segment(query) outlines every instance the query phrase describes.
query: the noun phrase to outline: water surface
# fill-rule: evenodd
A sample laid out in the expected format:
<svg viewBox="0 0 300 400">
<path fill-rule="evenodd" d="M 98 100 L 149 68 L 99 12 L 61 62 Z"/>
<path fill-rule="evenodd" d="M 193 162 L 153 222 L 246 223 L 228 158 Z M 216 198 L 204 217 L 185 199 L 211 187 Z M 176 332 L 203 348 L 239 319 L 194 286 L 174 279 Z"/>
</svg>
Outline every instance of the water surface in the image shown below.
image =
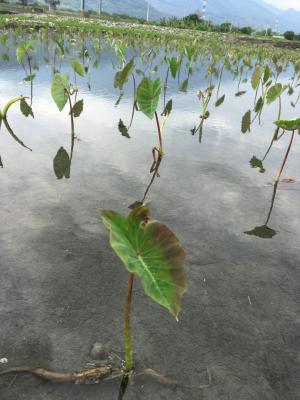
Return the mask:
<svg viewBox="0 0 300 400">
<path fill-rule="evenodd" d="M 213 385 L 205 391 L 166 388 L 149 382 L 129 387 L 125 395 L 127 399 L 230 399 L 295 400 L 299 395 L 297 379 L 299 340 L 299 242 L 300 236 L 299 185 L 299 134 L 295 139 L 282 178 L 292 178 L 296 183 L 280 183 L 269 225 L 276 233 L 271 240 L 243 233 L 264 224 L 271 205 L 273 181 L 289 143 L 289 132 L 274 144 L 264 164 L 265 174 L 251 168 L 249 161 L 255 155 L 262 159 L 272 139 L 277 112 L 277 103 L 264 108 L 261 125 L 256 121 L 248 134 L 241 134 L 241 118 L 253 104 L 254 93 L 249 82 L 241 84 L 247 93 L 240 97 L 235 97 L 237 82 L 228 71 L 222 80 L 220 94 L 226 94 L 225 102 L 216 109 L 213 101 L 209 107 L 211 114 L 204 124 L 202 141 L 190 131 L 198 122 L 201 111 L 197 91 L 206 88 L 205 71 L 199 67 L 191 76 L 187 93 L 179 92 L 177 80 L 170 80 L 166 99 L 173 98 L 173 110 L 164 131 L 164 156 L 156 179 L 147 197 L 153 217 L 165 223 L 177 234 L 187 254 L 186 268 L 190 287 L 183 299 L 182 312 L 178 323 L 163 309 L 146 297 L 139 282 L 134 288 L 132 325 L 136 364 L 139 369 L 150 367 L 187 385 L 206 383 L 206 368 L 212 372 Z M 79 370 L 88 362 L 91 345 L 100 341 L 122 356 L 123 340 L 123 304 L 126 291 L 127 273 L 109 246 L 107 231 L 100 219 L 100 209 L 107 208 L 127 214 L 132 203 L 141 200 L 151 178 L 152 148 L 158 144 L 155 123 L 137 112 L 127 139 L 118 130 L 119 119 L 129 124 L 132 107 L 133 80 L 128 81 L 122 101 L 115 107 L 120 92 L 112 85 L 119 64 L 110 49 L 103 47 L 99 67 L 90 69 L 90 90 L 86 78 L 78 78 L 79 98 L 84 98 L 84 112 L 75 122 L 76 135 L 69 179 L 57 179 L 53 167 L 53 160 L 61 146 L 70 154 L 72 142 L 68 109 L 60 113 L 51 97 L 50 89 L 53 73 L 53 61 L 46 62 L 39 52 L 37 58 L 40 67 L 33 82 L 33 118 L 24 118 L 16 104 L 9 112 L 9 122 L 14 132 L 32 151 L 20 146 L 2 125 L 0 151 L 3 167 L 0 171 L 1 207 L 0 211 L 1 275 L 0 331 L 1 335 L 0 358 L 7 357 L 10 366 L 27 364 L 61 370 Z M 27 376 L 20 376 L 10 385 L 12 377 L 1 379 L 0 390 L 4 399 L 118 399 L 118 384 L 87 386 L 52 385 Z M 12 47 L 10 62 L 0 61 L 0 105 L 17 95 L 30 95 L 30 84 L 23 81 L 25 71 L 17 64 Z M 290 107 L 290 98 L 283 94 L 284 118 L 297 117 L 299 108 Z M 166 68 L 164 64 L 152 77 L 165 79 Z M 61 71 L 70 71 L 67 55 L 61 63 Z M 290 70 L 281 76 L 281 82 L 288 82 Z M 163 110 L 162 98 L 158 110 Z M 129 49 L 127 61 L 133 53 Z M 184 69 L 182 81 L 188 72 Z"/>
</svg>

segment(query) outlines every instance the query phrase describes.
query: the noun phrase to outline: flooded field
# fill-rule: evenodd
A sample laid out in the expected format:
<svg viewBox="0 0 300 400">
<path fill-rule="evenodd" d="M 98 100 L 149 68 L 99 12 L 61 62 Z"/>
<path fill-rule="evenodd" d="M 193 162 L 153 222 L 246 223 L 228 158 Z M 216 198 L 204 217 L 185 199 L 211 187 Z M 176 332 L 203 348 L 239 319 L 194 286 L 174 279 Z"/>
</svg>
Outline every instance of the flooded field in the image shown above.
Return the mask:
<svg viewBox="0 0 300 400">
<path fill-rule="evenodd" d="M 0 376 L 0 396 L 7 400 L 59 399 L 70 400 L 118 399 L 299 400 L 299 290 L 300 188 L 299 107 L 300 62 L 292 52 L 254 47 L 229 48 L 225 42 L 168 43 L 159 39 L 138 39 L 81 34 L 55 33 L 42 30 L 34 33 L 2 31 L 0 38 L 0 107 L 2 111 L 0 134 L 0 191 L 1 195 L 0 234 L 1 301 L 0 306 L 0 370 L 20 366 L 40 367 L 53 371 L 80 371 L 104 361 L 120 372 L 124 366 L 124 306 L 129 272 L 135 268 L 144 268 L 134 282 L 131 309 L 131 323 L 134 369 L 137 373 L 150 368 L 170 380 L 161 382 L 148 374 L 120 387 L 122 377 L 95 385 L 56 384 L 28 374 Z M 148 267 L 157 268 L 134 248 L 135 244 L 118 231 L 111 233 L 113 251 L 109 243 L 109 233 L 100 215 L 101 210 L 112 210 L 125 216 L 143 211 L 136 234 L 140 245 L 140 230 L 150 226 L 146 206 L 163 231 L 154 251 L 153 259 L 163 259 L 170 271 L 159 280 L 169 282 L 168 290 L 155 282 L 155 273 L 147 281 Z M 184 271 L 178 259 L 171 261 L 175 253 L 182 257 L 185 251 Z M 91 350 L 96 342 L 104 346 L 99 355 Z M 112 215 L 106 214 L 106 225 L 113 231 Z M 153 292 L 156 286 L 165 296 Z"/>
</svg>

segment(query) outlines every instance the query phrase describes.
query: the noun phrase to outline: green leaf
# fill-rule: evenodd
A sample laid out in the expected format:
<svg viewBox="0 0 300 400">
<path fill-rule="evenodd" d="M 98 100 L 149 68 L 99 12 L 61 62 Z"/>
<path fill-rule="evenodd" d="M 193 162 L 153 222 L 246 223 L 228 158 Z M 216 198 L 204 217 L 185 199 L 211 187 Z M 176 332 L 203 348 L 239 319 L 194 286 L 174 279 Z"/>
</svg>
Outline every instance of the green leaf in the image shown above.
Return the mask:
<svg viewBox="0 0 300 400">
<path fill-rule="evenodd" d="M 169 60 L 169 64 L 172 77 L 175 79 L 178 71 L 178 63 L 175 57 L 173 57 Z"/>
<path fill-rule="evenodd" d="M 251 120 L 251 110 L 250 110 L 246 112 L 242 119 L 242 128 L 241 126 L 242 133 L 245 133 L 250 132 Z"/>
<path fill-rule="evenodd" d="M 62 179 L 63 177 L 68 178 L 70 177 L 70 159 L 68 154 L 65 149 L 62 146 L 58 151 L 53 161 L 53 166 L 55 174 L 57 178 L 58 179 Z"/>
<path fill-rule="evenodd" d="M 20 65 L 23 61 L 24 57 L 29 51 L 33 49 L 32 43 L 30 42 L 26 43 L 22 43 L 17 47 L 16 54 L 17 60 Z"/>
<path fill-rule="evenodd" d="M 135 66 L 134 62 L 134 58 L 132 58 L 130 62 L 120 71 L 116 73 L 114 80 L 114 87 L 119 89 L 122 90 L 124 86 L 132 72 Z"/>
<path fill-rule="evenodd" d="M 262 160 L 259 159 L 255 156 L 254 155 L 250 161 L 250 164 L 252 168 L 258 168 L 260 173 L 265 173 L 266 170 L 265 169 L 263 165 L 263 164 Z"/>
<path fill-rule="evenodd" d="M 75 72 L 82 77 L 84 76 L 84 68 L 82 64 L 77 60 L 71 60 L 70 63 Z"/>
<path fill-rule="evenodd" d="M 276 126 L 283 129 L 287 131 L 292 131 L 299 130 L 300 128 L 300 118 L 296 119 L 290 120 L 281 120 L 275 121 Z"/>
<path fill-rule="evenodd" d="M 68 98 L 68 93 L 70 85 L 69 82 L 69 78 L 67 74 L 63 75 L 56 73 L 53 78 L 51 89 L 51 93 L 54 100 L 59 110 L 62 111 L 67 102 Z"/>
<path fill-rule="evenodd" d="M 21 44 L 21 45 L 17 47 L 16 54 L 17 60 L 19 64 L 21 64 L 23 60 L 26 53 L 26 48 L 24 44 Z"/>
<path fill-rule="evenodd" d="M 225 94 L 217 100 L 215 104 L 215 107 L 219 107 L 222 103 L 223 105 L 223 103 L 225 99 Z"/>
<path fill-rule="evenodd" d="M 160 115 L 168 117 L 171 114 L 173 106 L 173 102 L 171 98 L 167 103 L 162 114 Z"/>
<path fill-rule="evenodd" d="M 256 90 L 259 84 L 263 72 L 260 66 L 258 65 L 257 65 L 253 73 L 251 80 L 252 87 L 255 91 Z"/>
<path fill-rule="evenodd" d="M 255 227 L 253 230 L 244 232 L 246 234 L 251 236 L 255 236 L 264 239 L 271 239 L 276 235 L 276 231 L 272 229 L 265 225 L 263 225 L 261 226 Z"/>
<path fill-rule="evenodd" d="M 33 81 L 36 76 L 36 74 L 32 74 L 27 76 L 23 79 L 27 82 L 29 82 Z"/>
<path fill-rule="evenodd" d="M 80 100 L 78 101 L 73 105 L 72 110 L 72 114 L 73 112 L 74 117 L 79 117 L 81 114 L 83 110 L 83 100 Z"/>
<path fill-rule="evenodd" d="M 20 109 L 22 113 L 25 117 L 28 117 L 30 114 L 34 119 L 34 115 L 31 106 L 26 102 L 25 98 L 22 98 L 21 102 L 20 100 Z"/>
<path fill-rule="evenodd" d="M 118 127 L 119 131 L 122 135 L 123 136 L 127 138 L 130 138 L 130 136 L 128 132 L 128 129 L 122 120 L 121 118 L 119 121 Z"/>
<path fill-rule="evenodd" d="M 271 76 L 272 78 L 272 73 L 269 67 L 270 66 L 266 66 L 264 70 L 263 77 L 263 82 L 265 85 Z"/>
<path fill-rule="evenodd" d="M 246 91 L 240 91 L 236 93 L 235 94 L 236 97 L 240 97 L 246 93 Z"/>
<path fill-rule="evenodd" d="M 278 83 L 270 87 L 267 93 L 266 100 L 267 98 L 267 104 L 270 104 L 274 102 L 282 93 L 283 87 L 282 89 L 282 84 Z"/>
<path fill-rule="evenodd" d="M 140 109 L 145 115 L 152 119 L 157 109 L 158 104 L 162 89 L 162 83 L 160 78 L 158 78 L 154 81 L 151 80 L 151 78 L 144 78 L 138 87 L 137 92 L 137 102 Z"/>
<path fill-rule="evenodd" d="M 255 106 L 254 110 L 257 114 L 258 113 L 262 110 L 264 105 L 264 101 L 262 97 L 260 97 L 256 103 Z"/>
<path fill-rule="evenodd" d="M 186 93 L 188 88 L 189 79 L 187 77 L 181 84 L 179 90 L 182 92 Z"/>
<path fill-rule="evenodd" d="M 57 45 L 59 49 L 62 56 L 64 56 L 65 51 L 64 50 L 63 43 L 60 43 L 58 40 L 54 39 L 54 41 Z"/>
<path fill-rule="evenodd" d="M 166 226 L 157 221 L 151 221 L 149 217 L 149 211 L 147 207 L 142 206 L 134 209 L 127 218 L 113 211 L 106 210 L 102 211 L 102 216 L 105 224 L 110 231 L 110 243 L 113 249 L 123 262 L 129 272 L 138 276 L 141 280 L 146 294 L 156 302 L 161 305 L 167 308 L 171 314 L 177 318 L 180 311 L 180 306 L 182 295 L 186 291 L 187 283 L 184 267 L 185 254 L 178 240 L 172 231 Z"/>
</svg>

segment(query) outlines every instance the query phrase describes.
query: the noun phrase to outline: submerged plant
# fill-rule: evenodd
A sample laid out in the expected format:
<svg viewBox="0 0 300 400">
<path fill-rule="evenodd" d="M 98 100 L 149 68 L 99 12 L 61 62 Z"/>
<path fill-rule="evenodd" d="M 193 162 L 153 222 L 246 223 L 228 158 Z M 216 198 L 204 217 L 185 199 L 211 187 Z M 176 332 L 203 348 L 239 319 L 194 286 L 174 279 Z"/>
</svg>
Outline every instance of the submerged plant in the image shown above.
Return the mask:
<svg viewBox="0 0 300 400">
<path fill-rule="evenodd" d="M 113 211 L 103 210 L 102 213 L 103 220 L 110 232 L 110 243 L 113 249 L 122 261 L 129 273 L 128 287 L 125 305 L 125 368 L 127 372 L 133 370 L 133 354 L 131 334 L 131 321 L 130 323 L 133 284 L 135 275 L 140 278 L 146 294 L 156 302 L 164 307 L 177 319 L 181 306 L 181 299 L 183 294 L 186 290 L 187 282 L 186 275 L 184 271 L 184 261 L 185 257 L 184 252 L 178 240 L 172 231 L 165 225 L 157 221 L 150 220 L 149 210 L 145 205 L 134 209 L 127 218 Z"/>
</svg>

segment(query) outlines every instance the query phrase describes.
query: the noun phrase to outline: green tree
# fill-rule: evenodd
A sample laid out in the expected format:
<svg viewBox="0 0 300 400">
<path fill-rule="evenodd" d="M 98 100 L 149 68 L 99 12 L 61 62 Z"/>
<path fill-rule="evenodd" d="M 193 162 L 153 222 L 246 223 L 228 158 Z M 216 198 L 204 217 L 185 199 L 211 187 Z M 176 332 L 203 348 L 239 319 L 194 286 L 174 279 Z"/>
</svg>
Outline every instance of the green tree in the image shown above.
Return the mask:
<svg viewBox="0 0 300 400">
<path fill-rule="evenodd" d="M 240 27 L 240 32 L 247 35 L 251 35 L 253 32 L 253 31 L 252 27 L 246 26 L 241 28 Z"/>
<path fill-rule="evenodd" d="M 291 40 L 291 41 L 295 39 L 295 35 L 294 31 L 286 31 L 284 34 L 284 38 L 287 40 Z"/>
</svg>

